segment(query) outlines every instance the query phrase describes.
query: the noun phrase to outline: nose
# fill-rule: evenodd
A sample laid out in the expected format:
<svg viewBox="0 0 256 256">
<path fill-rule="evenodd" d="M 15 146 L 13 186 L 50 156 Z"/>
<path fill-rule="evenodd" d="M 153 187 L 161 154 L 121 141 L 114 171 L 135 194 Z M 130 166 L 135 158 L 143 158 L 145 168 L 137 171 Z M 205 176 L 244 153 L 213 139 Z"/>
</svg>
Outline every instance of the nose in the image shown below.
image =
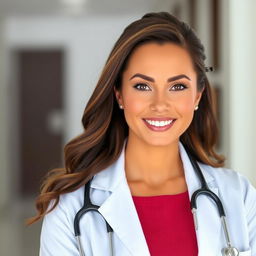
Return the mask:
<svg viewBox="0 0 256 256">
<path fill-rule="evenodd" d="M 167 96 L 166 93 L 167 92 L 158 92 L 153 96 L 152 101 L 150 105 L 151 110 L 154 111 L 163 112 L 169 109 L 170 107 L 170 101 Z"/>
</svg>

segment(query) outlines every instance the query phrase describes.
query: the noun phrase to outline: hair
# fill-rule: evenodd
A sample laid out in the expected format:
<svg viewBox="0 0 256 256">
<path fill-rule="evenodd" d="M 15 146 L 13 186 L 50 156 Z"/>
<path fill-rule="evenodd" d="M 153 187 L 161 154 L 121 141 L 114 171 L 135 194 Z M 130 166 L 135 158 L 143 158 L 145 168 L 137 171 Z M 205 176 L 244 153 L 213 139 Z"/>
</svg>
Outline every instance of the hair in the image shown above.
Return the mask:
<svg viewBox="0 0 256 256">
<path fill-rule="evenodd" d="M 49 171 L 42 184 L 40 193 L 36 200 L 37 215 L 27 220 L 27 224 L 31 224 L 39 220 L 55 208 L 59 201 L 60 195 L 66 193 L 74 191 L 84 185 L 95 175 L 115 162 L 118 158 L 122 150 L 123 144 L 128 135 L 128 126 L 125 119 L 123 111 L 120 109 L 114 94 L 114 85 L 118 91 L 121 87 L 122 75 L 126 67 L 129 57 L 135 48 L 141 45 L 149 42 L 164 43 L 173 43 L 185 48 L 190 53 L 197 76 L 197 90 L 203 91 L 200 103 L 200 107 L 195 113 L 192 121 L 189 127 L 180 137 L 182 143 L 199 162 L 216 167 L 220 167 L 224 165 L 225 158 L 215 152 L 215 148 L 218 138 L 218 128 L 211 89 L 206 74 L 204 47 L 192 28 L 172 15 L 166 12 L 160 12 L 156 13 L 148 13 L 143 16 L 126 27 L 112 49 L 103 69 L 96 86 L 86 106 L 82 117 L 83 133 L 69 141 L 64 148 L 64 168 L 60 168 Z M 52 200 L 53 204 L 49 207 Z"/>
</svg>

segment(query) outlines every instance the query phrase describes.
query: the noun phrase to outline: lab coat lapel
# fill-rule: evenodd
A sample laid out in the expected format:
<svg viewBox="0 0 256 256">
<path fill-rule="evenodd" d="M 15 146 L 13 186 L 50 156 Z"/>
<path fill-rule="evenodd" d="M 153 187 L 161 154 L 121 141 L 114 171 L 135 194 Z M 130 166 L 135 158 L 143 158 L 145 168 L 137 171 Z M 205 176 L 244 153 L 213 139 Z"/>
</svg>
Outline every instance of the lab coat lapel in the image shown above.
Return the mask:
<svg viewBox="0 0 256 256">
<path fill-rule="evenodd" d="M 115 233 L 127 248 L 130 251 L 131 255 L 139 255 L 150 256 L 147 245 L 140 222 L 134 205 L 130 194 L 129 187 L 123 184 L 119 184 L 111 195 L 102 206 L 98 209 L 104 217 L 108 222 L 113 229 Z"/>
<path fill-rule="evenodd" d="M 221 222 L 217 208 L 214 201 L 204 195 L 200 195 L 197 200 L 197 209 L 198 229 L 196 233 L 199 253 L 198 251 L 198 256 L 212 256 L 221 255 L 221 240 L 223 240 Z M 179 142 L 180 154 L 182 160 L 185 174 L 186 182 L 188 187 L 189 197 L 191 201 L 192 194 L 201 187 L 201 183 L 194 170 L 186 152 L 182 144 Z M 207 183 L 211 191 L 215 193 L 219 197 L 218 188 L 214 184 L 214 177 L 206 171 L 206 166 L 198 162 Z"/>
<path fill-rule="evenodd" d="M 150 256 L 147 244 L 145 238 L 130 191 L 126 178 L 124 169 L 125 163 L 125 153 L 126 141 L 125 142 L 121 154 L 115 163 L 103 171 L 97 174 L 92 181 L 91 186 L 93 188 L 112 192 L 100 206 L 99 211 L 107 221 L 112 228 L 114 232 L 126 247 L 129 252 L 133 255 L 137 255 Z M 199 253 L 198 256 L 213 256 L 220 255 L 221 245 L 221 239 L 223 241 L 221 224 L 217 208 L 214 202 L 209 198 L 203 195 L 197 198 L 197 206 L 198 228 L 196 232 Z M 187 154 L 181 142 L 179 142 L 179 148 L 180 154 L 183 164 L 190 201 L 194 191 L 201 188 L 201 184 L 191 164 Z M 206 166 L 199 163 L 199 164 L 209 188 L 218 196 L 218 188 L 214 184 L 214 177 L 206 170 Z"/>
<path fill-rule="evenodd" d="M 94 179 L 92 180 L 91 187 L 111 191 L 110 195 L 103 203 L 100 207 L 99 211 L 103 216 L 112 228 L 115 234 L 127 248 L 131 255 L 137 255 L 150 256 L 148 248 L 144 235 L 130 191 L 126 178 L 124 169 L 125 157 L 124 151 L 126 143 L 125 141 L 123 149 L 119 158 L 111 167 L 96 175 Z"/>
</svg>

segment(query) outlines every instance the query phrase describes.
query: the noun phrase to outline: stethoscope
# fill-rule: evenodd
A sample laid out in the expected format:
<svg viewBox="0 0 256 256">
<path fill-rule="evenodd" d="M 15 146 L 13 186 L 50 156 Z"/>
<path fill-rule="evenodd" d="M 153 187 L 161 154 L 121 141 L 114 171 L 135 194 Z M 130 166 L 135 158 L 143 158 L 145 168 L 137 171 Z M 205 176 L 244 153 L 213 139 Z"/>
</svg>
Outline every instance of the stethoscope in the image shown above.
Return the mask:
<svg viewBox="0 0 256 256">
<path fill-rule="evenodd" d="M 196 230 L 198 229 L 197 210 L 197 206 L 196 199 L 201 195 L 205 195 L 211 198 L 215 203 L 218 209 L 220 217 L 223 230 L 225 235 L 227 245 L 228 246 L 222 249 L 222 256 L 239 256 L 239 252 L 237 248 L 233 247 L 231 244 L 230 237 L 226 221 L 226 217 L 222 203 L 218 196 L 210 190 L 207 184 L 200 168 L 198 164 L 192 156 L 188 154 L 190 161 L 200 180 L 201 188 L 195 191 L 192 195 L 190 203 L 193 215 Z M 80 232 L 79 222 L 82 216 L 90 211 L 94 211 L 101 215 L 104 220 L 105 220 L 107 233 L 109 238 L 110 251 L 110 255 L 114 256 L 113 247 L 113 243 L 112 238 L 113 230 L 105 219 L 98 210 L 99 206 L 92 204 L 90 197 L 90 184 L 93 178 L 85 185 L 84 196 L 84 205 L 77 213 L 74 220 L 74 230 L 78 245 L 80 256 L 85 256 L 85 254 L 82 246 L 80 237 L 81 233 Z"/>
</svg>

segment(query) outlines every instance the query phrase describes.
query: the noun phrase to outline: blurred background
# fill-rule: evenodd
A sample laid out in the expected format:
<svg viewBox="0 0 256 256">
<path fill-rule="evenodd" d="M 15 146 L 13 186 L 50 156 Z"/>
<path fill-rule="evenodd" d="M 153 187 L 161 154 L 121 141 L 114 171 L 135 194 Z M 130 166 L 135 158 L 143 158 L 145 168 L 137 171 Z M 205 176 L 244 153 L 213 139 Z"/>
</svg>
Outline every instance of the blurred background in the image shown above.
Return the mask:
<svg viewBox="0 0 256 256">
<path fill-rule="evenodd" d="M 122 1 L 118 0 L 0 0 L 0 174 L 0 255 L 11 255 L 27 256 L 38 255 L 40 230 L 41 222 L 28 227 L 24 225 L 24 219 L 35 214 L 33 202 L 38 192 L 40 181 L 47 171 L 53 168 L 63 166 L 63 147 L 72 138 L 82 132 L 81 119 L 84 108 L 95 86 L 107 57 L 114 43 L 127 25 L 147 12 L 156 11 L 167 11 L 182 19 L 194 28 L 205 46 L 207 56 L 206 65 L 213 66 L 215 71 L 208 74 L 216 96 L 218 118 L 220 123 L 220 139 L 217 150 L 227 157 L 226 167 L 236 170 L 248 177 L 251 182 L 256 185 L 255 155 L 256 151 L 254 144 L 256 140 L 256 104 L 255 70 L 256 64 L 256 1 L 252 0 L 137 0 Z"/>
</svg>

